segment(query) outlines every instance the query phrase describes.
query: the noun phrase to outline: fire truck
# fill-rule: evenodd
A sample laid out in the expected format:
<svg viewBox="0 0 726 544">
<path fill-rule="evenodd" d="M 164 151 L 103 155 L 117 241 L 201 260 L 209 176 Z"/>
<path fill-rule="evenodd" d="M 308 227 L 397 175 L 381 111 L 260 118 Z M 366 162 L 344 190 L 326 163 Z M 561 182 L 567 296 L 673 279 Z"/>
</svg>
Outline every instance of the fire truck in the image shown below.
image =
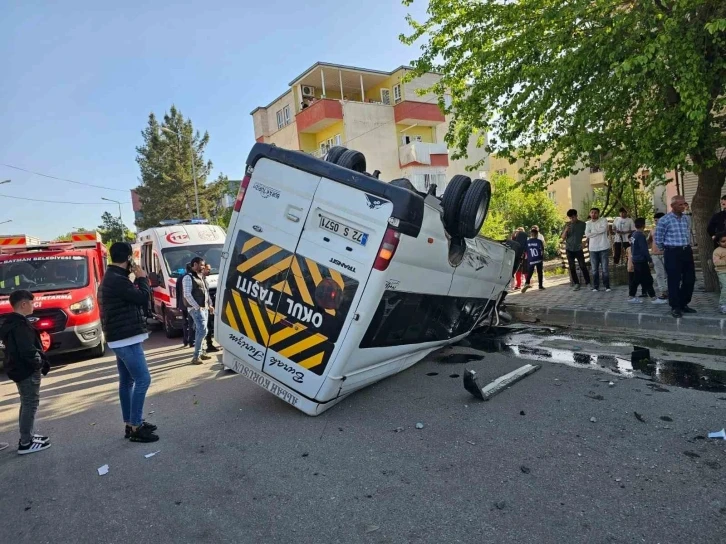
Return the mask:
<svg viewBox="0 0 726 544">
<path fill-rule="evenodd" d="M 34 293 L 34 312 L 28 319 L 40 333 L 46 351 L 51 355 L 86 350 L 91 357 L 101 357 L 105 352 L 105 344 L 101 326 L 97 295 L 97 290 L 107 266 L 107 251 L 98 232 L 73 232 L 71 242 L 42 242 L 37 238 L 22 234 L 0 236 L 0 326 L 9 313 L 13 311 L 9 303 L 9 294 L 20 288 Z"/>
</svg>

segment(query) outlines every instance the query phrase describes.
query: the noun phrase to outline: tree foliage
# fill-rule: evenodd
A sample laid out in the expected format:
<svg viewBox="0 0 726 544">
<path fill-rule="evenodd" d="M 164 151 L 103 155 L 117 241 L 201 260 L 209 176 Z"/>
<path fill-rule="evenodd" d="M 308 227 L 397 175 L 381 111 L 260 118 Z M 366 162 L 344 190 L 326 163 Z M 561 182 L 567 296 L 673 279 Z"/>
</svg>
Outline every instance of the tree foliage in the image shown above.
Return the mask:
<svg viewBox="0 0 726 544">
<path fill-rule="evenodd" d="M 561 233 L 564 223 L 564 219 L 554 204 L 543 191 L 527 191 L 511 177 L 504 174 L 494 174 L 491 179 L 492 193 L 488 216 L 481 230 L 481 234 L 496 240 L 502 240 L 510 237 L 514 230 L 518 227 L 524 227 L 527 232 L 533 225 L 537 225 L 546 241 L 555 240 Z"/>
<path fill-rule="evenodd" d="M 109 212 L 104 212 L 101 218 L 102 224 L 98 226 L 98 230 L 101 234 L 102 240 L 104 244 L 120 241 L 124 241 L 129 242 L 134 240 L 134 234 L 128 230 L 119 217 L 114 216 Z"/>
<path fill-rule="evenodd" d="M 217 209 L 220 189 L 215 182 L 207 185 L 207 179 L 212 168 L 212 162 L 204 160 L 204 152 L 209 141 L 209 135 L 206 131 L 203 135 L 195 131 L 191 119 L 186 119 L 173 105 L 160 124 L 153 112 L 150 114 L 146 128 L 142 131 L 143 145 L 136 148 L 137 154 L 136 160 L 140 168 L 140 185 L 136 190 L 142 206 L 142 217 L 137 223 L 137 228 L 142 229 L 157 226 L 162 219 L 190 219 L 196 215 L 194 180 L 192 173 L 192 163 L 197 182 L 200 212 L 201 217 L 210 218 Z"/>
<path fill-rule="evenodd" d="M 595 154 L 610 180 L 630 179 L 643 167 L 659 178 L 677 167 L 693 170 L 698 176 L 698 188 L 692 203 L 698 242 L 709 248 L 705 225 L 718 204 L 720 188 L 726 177 L 726 155 L 718 150 L 726 145 L 726 41 L 726 2 L 719 0 L 429 0 L 428 19 L 420 23 L 408 17 L 413 32 L 401 40 L 410 44 L 424 38 L 421 57 L 415 62 L 411 78 L 433 70 L 443 75 L 431 90 L 440 96 L 440 106 L 454 116 L 446 140 L 463 157 L 472 132 L 490 132 L 488 150 L 502 156 L 524 158 L 523 174 L 533 187 L 543 188 L 554 181 L 584 167 Z M 443 100 L 444 90 L 453 97 L 448 109 Z M 715 288 L 714 276 L 707 276 L 707 288 Z M 541 166 L 535 161 L 546 154 L 547 159 Z"/>
</svg>

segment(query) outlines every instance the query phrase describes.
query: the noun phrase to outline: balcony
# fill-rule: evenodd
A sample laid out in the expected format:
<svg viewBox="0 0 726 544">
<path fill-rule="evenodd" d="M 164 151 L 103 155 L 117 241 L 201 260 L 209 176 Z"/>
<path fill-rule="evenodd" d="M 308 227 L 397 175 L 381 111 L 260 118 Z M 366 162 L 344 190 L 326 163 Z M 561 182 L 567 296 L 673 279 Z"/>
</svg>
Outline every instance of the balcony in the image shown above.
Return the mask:
<svg viewBox="0 0 726 544">
<path fill-rule="evenodd" d="M 399 147 L 399 162 L 401 168 L 412 165 L 420 165 L 448 167 L 449 163 L 448 158 L 448 150 L 445 143 L 435 143 L 413 142 Z"/>
<path fill-rule="evenodd" d="M 340 100 L 322 99 L 317 101 L 308 107 L 301 110 L 296 116 L 297 129 L 299 133 L 316 133 L 342 120 L 343 116 L 342 106 Z"/>
<path fill-rule="evenodd" d="M 600 171 L 592 172 L 589 175 L 589 182 L 592 187 L 600 187 L 605 185 L 604 175 L 604 171 Z"/>
<path fill-rule="evenodd" d="M 396 124 L 408 125 L 431 126 L 435 126 L 446 121 L 444 115 L 437 103 L 417 102 L 405 100 L 399 103 L 394 106 L 394 115 Z"/>
</svg>

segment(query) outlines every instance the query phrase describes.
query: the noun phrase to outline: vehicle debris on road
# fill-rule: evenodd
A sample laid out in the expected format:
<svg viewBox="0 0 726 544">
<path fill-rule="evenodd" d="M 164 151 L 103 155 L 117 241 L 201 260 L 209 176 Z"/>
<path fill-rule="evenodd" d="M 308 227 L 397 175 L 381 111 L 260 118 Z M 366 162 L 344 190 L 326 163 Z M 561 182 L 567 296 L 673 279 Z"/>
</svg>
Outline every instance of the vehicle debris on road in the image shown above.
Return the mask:
<svg viewBox="0 0 726 544">
<path fill-rule="evenodd" d="M 481 400 L 487 401 L 500 392 L 509 387 L 518 381 L 540 369 L 542 365 L 536 365 L 528 364 L 500 377 L 482 388 L 478 383 L 478 377 L 475 370 L 466 370 L 464 376 L 464 388 L 473 395 Z"/>
<path fill-rule="evenodd" d="M 708 438 L 721 439 L 726 440 L 726 429 L 721 429 L 723 430 L 715 432 L 711 432 L 708 434 Z"/>
<path fill-rule="evenodd" d="M 99 477 L 100 476 L 102 476 L 108 474 L 109 470 L 109 466 L 110 465 L 106 464 L 97 469 Z"/>
</svg>

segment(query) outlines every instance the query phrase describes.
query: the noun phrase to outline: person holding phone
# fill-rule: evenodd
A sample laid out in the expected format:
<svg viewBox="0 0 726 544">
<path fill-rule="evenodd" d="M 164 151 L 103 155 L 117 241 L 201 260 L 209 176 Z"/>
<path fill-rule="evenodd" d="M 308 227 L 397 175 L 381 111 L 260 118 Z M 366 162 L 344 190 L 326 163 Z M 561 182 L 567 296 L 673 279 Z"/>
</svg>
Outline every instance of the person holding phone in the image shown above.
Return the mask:
<svg viewBox="0 0 726 544">
<path fill-rule="evenodd" d="M 157 427 L 143 420 L 143 409 L 146 395 L 151 379 L 142 345 L 148 337 L 144 308 L 148 307 L 151 291 L 146 272 L 133 261 L 131 244 L 116 241 L 110 248 L 110 264 L 98 290 L 98 298 L 102 328 L 108 345 L 116 354 L 119 377 L 119 396 L 122 414 L 125 425 L 125 437 L 134 442 L 154 442 L 160 439 L 156 433 Z M 135 282 L 129 279 L 130 274 L 134 274 Z"/>
</svg>

